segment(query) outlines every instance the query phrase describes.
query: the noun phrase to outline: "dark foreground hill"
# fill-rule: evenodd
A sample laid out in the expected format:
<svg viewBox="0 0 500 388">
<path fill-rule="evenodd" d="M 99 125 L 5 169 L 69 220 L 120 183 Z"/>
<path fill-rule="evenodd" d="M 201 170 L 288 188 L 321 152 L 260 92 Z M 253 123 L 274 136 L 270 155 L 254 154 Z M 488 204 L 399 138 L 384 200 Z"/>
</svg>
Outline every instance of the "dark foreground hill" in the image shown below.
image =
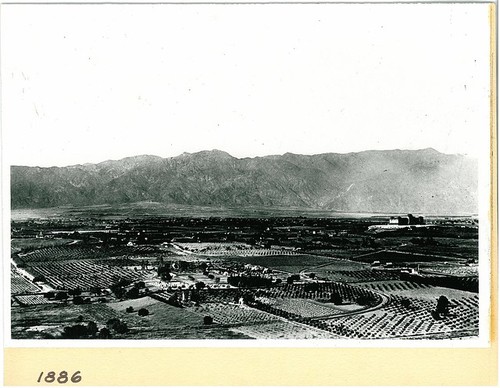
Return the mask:
<svg viewBox="0 0 500 388">
<path fill-rule="evenodd" d="M 169 158 L 150 156 L 140 156 L 93 164 L 48 168 L 11 166 L 11 203 L 13 209 L 53 207 L 64 205 L 82 206 L 104 204 L 118 204 L 151 201 L 168 204 L 215 206 L 263 206 L 296 207 L 314 209 L 328 209 L 345 212 L 365 212 L 443 214 L 477 213 L 477 162 L 464 156 L 443 154 L 431 149 L 412 151 L 404 150 L 376 151 L 342 154 L 299 155 L 295 154 L 238 159 L 222 151 L 206 151 Z"/>
</svg>

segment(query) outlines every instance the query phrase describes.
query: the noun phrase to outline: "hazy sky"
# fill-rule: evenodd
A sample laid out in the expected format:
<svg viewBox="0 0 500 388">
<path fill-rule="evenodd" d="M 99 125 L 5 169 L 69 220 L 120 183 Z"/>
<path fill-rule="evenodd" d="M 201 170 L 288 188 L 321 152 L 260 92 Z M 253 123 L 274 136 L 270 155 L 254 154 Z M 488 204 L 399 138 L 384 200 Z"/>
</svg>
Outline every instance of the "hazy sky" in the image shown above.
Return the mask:
<svg viewBox="0 0 500 388">
<path fill-rule="evenodd" d="M 65 5 L 3 5 L 1 14 L 3 151 L 12 164 L 50 166 L 102 161 L 140 154 L 166 156 L 217 148 L 238 157 L 286 153 L 348 152 L 369 149 L 413 149 L 433 147 L 442 152 L 477 155 L 487 147 L 489 122 L 489 26 L 487 4 L 379 5 L 296 5 Z"/>
</svg>

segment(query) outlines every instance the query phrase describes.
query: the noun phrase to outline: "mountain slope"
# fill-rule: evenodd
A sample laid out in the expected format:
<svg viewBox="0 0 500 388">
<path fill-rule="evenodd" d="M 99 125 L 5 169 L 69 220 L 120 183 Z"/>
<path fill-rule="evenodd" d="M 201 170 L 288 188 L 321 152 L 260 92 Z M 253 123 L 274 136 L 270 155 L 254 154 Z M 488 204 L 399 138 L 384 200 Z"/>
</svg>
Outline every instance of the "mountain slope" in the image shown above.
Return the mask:
<svg viewBox="0 0 500 388">
<path fill-rule="evenodd" d="M 11 208 L 37 208 L 70 205 L 81 206 L 103 204 L 116 204 L 149 201 L 171 204 L 234 206 L 290 206 L 315 209 L 327 209 L 350 212 L 399 212 L 463 214 L 477 212 L 477 162 L 461 155 L 446 155 L 431 149 L 413 151 L 401 150 L 364 152 L 344 154 L 297 155 L 288 153 L 284 155 L 237 159 L 222 151 L 206 151 L 169 158 L 141 156 L 93 164 L 48 168 L 11 166 Z"/>
</svg>

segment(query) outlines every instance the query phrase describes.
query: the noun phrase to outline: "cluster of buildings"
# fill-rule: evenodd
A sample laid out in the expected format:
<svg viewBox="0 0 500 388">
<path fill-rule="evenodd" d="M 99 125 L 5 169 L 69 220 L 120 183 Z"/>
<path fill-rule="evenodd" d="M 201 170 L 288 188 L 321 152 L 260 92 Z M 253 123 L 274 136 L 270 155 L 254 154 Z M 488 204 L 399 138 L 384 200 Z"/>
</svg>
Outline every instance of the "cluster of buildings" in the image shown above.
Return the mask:
<svg viewBox="0 0 500 388">
<path fill-rule="evenodd" d="M 389 221 L 389 225 L 425 225 L 425 220 L 423 216 L 416 217 L 411 214 L 406 215 L 408 216 L 391 217 Z"/>
</svg>

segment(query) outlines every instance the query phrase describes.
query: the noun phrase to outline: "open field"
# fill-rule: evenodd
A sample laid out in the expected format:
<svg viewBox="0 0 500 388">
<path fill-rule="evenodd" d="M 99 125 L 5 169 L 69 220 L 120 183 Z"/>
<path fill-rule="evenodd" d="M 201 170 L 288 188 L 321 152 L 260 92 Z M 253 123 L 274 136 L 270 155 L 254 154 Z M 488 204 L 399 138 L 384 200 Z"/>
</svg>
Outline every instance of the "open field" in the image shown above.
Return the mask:
<svg viewBox="0 0 500 388">
<path fill-rule="evenodd" d="M 304 299 L 276 298 L 266 300 L 269 305 L 275 308 L 289 313 L 307 318 L 317 317 L 335 314 L 338 314 L 344 310 L 335 308 L 334 303 L 328 303 L 330 304 L 315 302 L 310 300 Z"/>
<path fill-rule="evenodd" d="M 375 261 L 379 261 L 382 263 L 410 263 L 433 262 L 438 262 L 447 260 L 451 261 L 459 259 L 451 257 L 444 257 L 439 255 L 431 254 L 409 253 L 405 252 L 384 250 L 354 258 L 357 260 L 368 263 L 371 263 Z"/>
<path fill-rule="evenodd" d="M 196 309 L 196 313 L 213 316 L 215 322 L 218 323 L 228 325 L 242 325 L 268 322 L 277 320 L 276 316 L 244 305 L 240 305 L 233 303 L 207 303 Z"/>
<path fill-rule="evenodd" d="M 364 218 L 374 215 L 370 213 L 355 213 L 337 212 L 329 210 L 317 210 L 305 208 L 287 207 L 251 206 L 235 208 L 231 207 L 166 204 L 148 201 L 144 202 L 129 203 L 122 205 L 98 205 L 81 207 L 71 206 L 66 206 L 38 209 L 12 209 L 11 214 L 12 220 L 21 221 L 32 219 L 46 219 L 80 217 L 94 217 L 102 219 L 140 218 L 163 217 L 183 217 L 187 214 L 194 218 L 211 217 L 215 216 L 229 218 L 295 217 L 299 216 L 311 218 L 332 217 L 343 218 Z"/>
<path fill-rule="evenodd" d="M 285 256 L 298 254 L 295 251 L 275 248 L 276 249 L 268 249 L 260 247 L 256 247 L 248 244 L 234 243 L 221 243 L 210 242 L 206 243 L 175 243 L 173 246 L 185 252 L 207 256 L 223 257 L 230 256 L 276 256 L 280 255 Z"/>
<path fill-rule="evenodd" d="M 130 331 L 127 335 L 132 338 L 157 338 L 157 332 L 164 333 L 162 338 L 175 339 L 187 339 L 200 336 L 205 339 L 236 338 L 244 339 L 250 337 L 231 331 L 229 328 L 218 325 L 205 325 L 203 322 L 203 317 L 218 310 L 215 308 L 183 308 L 175 307 L 148 297 L 135 300 L 109 304 L 109 306 L 115 310 L 127 314 L 125 321 L 130 322 Z M 137 312 L 141 308 L 148 309 L 149 315 L 138 319 Z M 126 313 L 125 309 L 131 306 L 135 309 L 133 313 Z M 215 323 L 226 324 L 230 322 L 221 322 L 215 318 Z"/>
<path fill-rule="evenodd" d="M 275 321 L 276 322 L 264 323 L 255 325 L 243 326 L 239 327 L 233 330 L 257 339 L 298 339 L 302 340 L 311 339 L 326 339 L 339 338 L 327 332 L 310 326 L 295 324 L 291 322 Z"/>
<path fill-rule="evenodd" d="M 256 265 L 290 273 L 298 273 L 303 269 L 309 267 L 314 267 L 322 264 L 327 263 L 331 260 L 326 257 L 320 257 L 309 255 L 280 255 L 278 256 L 252 257 L 231 257 L 229 260 L 240 263 Z"/>
<path fill-rule="evenodd" d="M 136 313 L 126 313 L 122 305 L 106 304 L 76 306 L 69 304 L 56 304 L 27 307 L 13 307 L 12 312 L 12 337 L 17 338 L 33 339 L 38 338 L 58 338 L 62 335 L 64 327 L 81 323 L 86 324 L 91 321 L 96 323 L 99 329 L 103 328 L 110 319 L 119 319 L 127 324 L 128 332 L 120 334 L 115 334 L 112 338 L 123 339 L 156 339 L 161 334 L 160 338 L 171 339 L 205 338 L 209 339 L 230 338 L 237 338 L 242 339 L 250 337 L 219 326 L 207 326 L 203 324 L 203 317 L 198 313 L 179 308 L 148 298 L 143 298 L 135 302 L 136 308 L 140 306 L 148 309 L 151 314 L 145 317 L 140 317 Z"/>
<path fill-rule="evenodd" d="M 28 265 L 36 263 L 42 263 L 62 261 L 81 260 L 92 260 L 123 256 L 128 256 L 149 255 L 158 250 L 147 246 L 137 247 L 103 247 L 91 245 L 84 246 L 79 243 L 74 245 L 56 246 L 46 247 L 29 251 L 15 256 L 17 262 L 21 265 Z"/>
<path fill-rule="evenodd" d="M 477 297 L 477 293 L 470 292 L 441 287 L 432 286 L 405 281 L 383 281 L 381 282 L 374 282 L 362 284 L 356 284 L 360 286 L 364 286 L 387 293 L 394 295 L 408 297 L 414 297 L 418 294 L 418 298 L 435 301 L 442 295 L 446 296 L 450 299 L 457 299 Z"/>
<path fill-rule="evenodd" d="M 86 323 L 90 321 L 96 322 L 98 325 L 105 326 L 107 320 L 119 317 L 121 315 L 104 304 L 94 305 L 75 305 L 68 303 L 59 303 L 57 304 L 50 304 L 38 305 L 27 307 L 13 307 L 11 313 L 11 317 L 12 337 L 28 339 L 35 338 L 56 338 L 60 336 L 64 327 L 76 324 L 82 322 Z M 39 330 L 39 327 L 44 328 Z"/>
<path fill-rule="evenodd" d="M 423 254 L 440 255 L 466 259 L 470 258 L 477 259 L 478 257 L 478 248 L 476 239 L 452 239 L 449 238 L 445 239 L 436 239 L 437 242 L 443 245 L 427 246 L 420 246 L 412 244 L 398 247 L 398 250 L 403 252 Z"/>
<path fill-rule="evenodd" d="M 316 271 L 317 275 L 328 279 L 333 281 L 350 282 L 360 282 L 369 281 L 386 280 L 399 279 L 399 274 L 393 271 L 379 270 L 346 270 L 348 271 L 343 270 L 339 271 L 331 270 L 326 270 L 322 268 Z"/>
<path fill-rule="evenodd" d="M 460 276 L 479 276 L 477 265 L 466 266 L 462 265 L 458 265 L 455 263 L 433 263 L 431 264 L 421 264 L 420 269 L 425 272 L 434 272 L 443 274 L 447 275 Z"/>
<path fill-rule="evenodd" d="M 73 242 L 75 240 L 62 238 L 54 239 L 32 238 L 15 238 L 11 240 L 11 252 L 16 253 L 22 251 L 26 251 L 37 250 L 43 248 L 47 248 L 67 245 Z"/>
</svg>

